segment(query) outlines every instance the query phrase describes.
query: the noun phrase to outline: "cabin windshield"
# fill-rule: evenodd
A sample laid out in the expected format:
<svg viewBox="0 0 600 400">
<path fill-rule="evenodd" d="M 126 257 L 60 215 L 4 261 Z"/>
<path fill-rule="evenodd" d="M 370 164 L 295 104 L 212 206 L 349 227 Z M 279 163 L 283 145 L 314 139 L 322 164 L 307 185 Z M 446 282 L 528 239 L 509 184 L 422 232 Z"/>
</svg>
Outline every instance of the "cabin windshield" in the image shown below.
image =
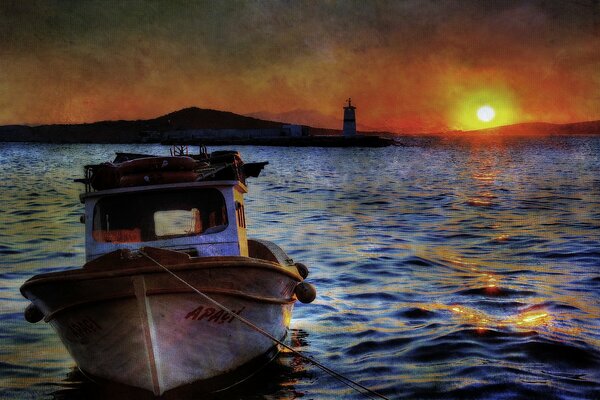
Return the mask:
<svg viewBox="0 0 600 400">
<path fill-rule="evenodd" d="M 227 211 L 223 195 L 216 189 L 204 188 L 162 192 L 130 193 L 101 198 L 95 205 L 93 220 L 93 230 L 92 234 L 95 241 L 100 242 L 127 243 L 152 241 L 214 233 L 222 231 L 227 228 Z"/>
</svg>

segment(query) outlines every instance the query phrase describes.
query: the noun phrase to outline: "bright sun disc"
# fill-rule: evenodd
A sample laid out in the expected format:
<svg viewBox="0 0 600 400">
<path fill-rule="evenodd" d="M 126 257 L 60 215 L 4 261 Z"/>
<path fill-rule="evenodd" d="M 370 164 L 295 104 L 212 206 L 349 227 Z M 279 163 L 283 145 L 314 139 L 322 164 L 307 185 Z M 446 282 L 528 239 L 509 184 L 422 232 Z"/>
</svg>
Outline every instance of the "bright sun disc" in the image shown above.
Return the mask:
<svg viewBox="0 0 600 400">
<path fill-rule="evenodd" d="M 478 119 L 484 122 L 488 122 L 495 118 L 495 112 L 493 108 L 487 105 L 480 107 L 477 111 L 477 115 Z"/>
</svg>

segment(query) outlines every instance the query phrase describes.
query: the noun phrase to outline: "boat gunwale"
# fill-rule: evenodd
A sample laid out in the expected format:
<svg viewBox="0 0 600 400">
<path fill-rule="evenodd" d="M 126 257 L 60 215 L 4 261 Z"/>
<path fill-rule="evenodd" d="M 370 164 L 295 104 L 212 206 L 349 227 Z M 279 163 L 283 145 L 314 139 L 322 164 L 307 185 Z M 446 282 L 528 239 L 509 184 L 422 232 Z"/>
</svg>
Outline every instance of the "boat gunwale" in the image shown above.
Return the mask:
<svg viewBox="0 0 600 400">
<path fill-rule="evenodd" d="M 46 273 L 33 276 L 23 283 L 20 289 L 21 293 L 26 297 L 24 291 L 31 286 L 36 285 L 60 281 L 76 281 L 111 278 L 126 276 L 166 273 L 164 269 L 156 265 L 150 264 L 152 261 L 148 260 L 150 265 L 133 267 L 122 269 L 113 268 L 105 270 L 86 270 L 85 267 L 78 269 Z M 282 274 L 299 282 L 304 280 L 297 271 L 293 271 L 276 262 L 255 258 L 240 256 L 219 256 L 215 257 L 208 257 L 190 258 L 190 262 L 170 265 L 167 266 L 170 271 L 181 271 L 197 269 L 226 268 L 241 268 L 268 269 Z"/>
<path fill-rule="evenodd" d="M 278 299 L 278 298 L 258 296 L 245 293 L 237 290 L 226 289 L 196 288 L 201 292 L 207 294 L 212 294 L 223 295 L 241 298 L 259 303 L 276 304 L 282 305 L 294 303 L 296 299 L 295 297 Z M 43 320 L 47 323 L 54 319 L 56 315 L 68 311 L 69 309 L 81 307 L 96 303 L 133 298 L 137 297 L 133 292 L 111 294 L 76 302 L 59 307 L 45 316 Z M 190 288 L 177 288 L 173 289 L 151 289 L 146 291 L 144 295 L 151 296 L 177 294 L 196 293 Z"/>
</svg>

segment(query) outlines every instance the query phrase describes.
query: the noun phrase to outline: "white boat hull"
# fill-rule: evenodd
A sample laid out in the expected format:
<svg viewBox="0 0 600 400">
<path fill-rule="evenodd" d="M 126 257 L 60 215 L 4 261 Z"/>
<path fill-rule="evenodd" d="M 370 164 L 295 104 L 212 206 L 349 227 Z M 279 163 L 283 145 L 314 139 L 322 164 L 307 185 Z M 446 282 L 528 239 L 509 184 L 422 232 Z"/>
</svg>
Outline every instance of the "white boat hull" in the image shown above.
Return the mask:
<svg viewBox="0 0 600 400">
<path fill-rule="evenodd" d="M 59 315 L 50 322 L 77 364 L 84 372 L 94 376 L 149 390 L 158 395 L 177 387 L 212 378 L 228 373 L 269 351 L 274 345 L 273 341 L 250 328 L 235 318 L 203 300 L 196 294 L 158 295 L 114 301 L 112 305 L 104 304 L 79 309 Z M 284 304 L 268 304 L 217 295 L 213 298 L 279 339 L 285 338 L 294 303 Z"/>
<path fill-rule="evenodd" d="M 47 322 L 51 324 L 80 369 L 88 375 L 148 390 L 158 395 L 175 388 L 200 381 L 211 381 L 220 376 L 228 374 L 272 351 L 276 345 L 272 340 L 242 322 L 234 315 L 213 304 L 165 272 L 151 266 L 131 268 L 116 268 L 109 272 L 81 271 L 51 274 L 35 277 L 23 286 L 22 291 L 43 313 Z M 302 278 L 290 269 L 270 262 L 251 259 L 236 258 L 232 265 L 221 259 L 211 263 L 199 262 L 173 266 L 173 271 L 203 293 L 280 340 L 286 337 L 295 300 L 294 288 Z M 227 386 L 237 383 L 224 381 Z"/>
</svg>

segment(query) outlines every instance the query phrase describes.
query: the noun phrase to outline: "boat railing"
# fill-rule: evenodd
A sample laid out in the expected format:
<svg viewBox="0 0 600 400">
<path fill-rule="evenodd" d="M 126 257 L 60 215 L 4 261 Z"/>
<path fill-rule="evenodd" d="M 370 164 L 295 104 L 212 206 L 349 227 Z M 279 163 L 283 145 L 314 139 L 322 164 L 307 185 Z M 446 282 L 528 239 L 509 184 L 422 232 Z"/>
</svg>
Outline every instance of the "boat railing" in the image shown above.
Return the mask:
<svg viewBox="0 0 600 400">
<path fill-rule="evenodd" d="M 257 177 L 268 162 L 244 163 L 237 151 L 224 150 L 208 153 L 205 146 L 201 146 L 199 154 L 190 154 L 186 147 L 180 146 L 171 148 L 171 155 L 165 157 L 154 155 L 131 153 L 117 153 L 113 162 L 107 163 L 84 165 L 84 178 L 74 180 L 85 185 L 85 193 L 108 189 L 124 187 L 156 185 L 169 183 L 192 182 L 215 180 L 235 180 L 245 184 L 247 177 Z"/>
<path fill-rule="evenodd" d="M 138 186 L 146 186 L 154 184 L 174 183 L 185 182 L 197 182 L 215 180 L 236 180 L 245 183 L 245 175 L 243 171 L 243 166 L 238 166 L 233 163 L 222 162 L 224 163 L 200 165 L 192 170 L 189 176 L 174 177 L 174 181 L 167 180 L 163 182 L 150 180 L 144 181 L 141 178 L 138 184 L 133 184 L 121 185 L 115 184 L 114 187 L 102 187 L 94 186 L 94 179 L 99 170 L 103 168 L 107 168 L 107 164 L 89 165 L 84 165 L 84 178 L 75 179 L 74 182 L 83 183 L 85 187 L 85 193 L 89 193 L 111 188 Z M 149 171 L 149 176 L 155 177 L 161 171 Z M 168 171 L 163 173 L 167 175 Z"/>
</svg>

